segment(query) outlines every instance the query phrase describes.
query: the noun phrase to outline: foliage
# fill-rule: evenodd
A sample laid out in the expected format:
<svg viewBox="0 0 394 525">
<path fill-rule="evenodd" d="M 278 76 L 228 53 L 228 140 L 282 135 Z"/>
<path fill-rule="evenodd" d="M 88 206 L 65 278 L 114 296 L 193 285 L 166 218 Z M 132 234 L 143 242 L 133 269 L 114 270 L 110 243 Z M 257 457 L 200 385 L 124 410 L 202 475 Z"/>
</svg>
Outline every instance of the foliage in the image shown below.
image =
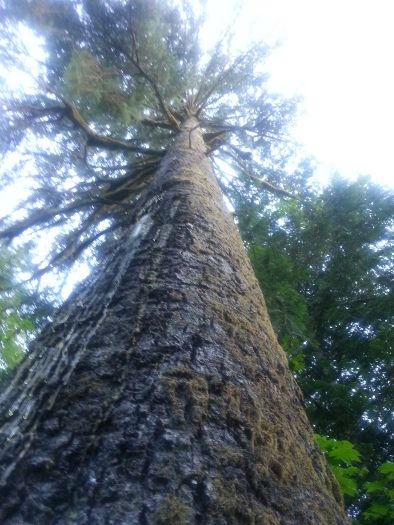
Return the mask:
<svg viewBox="0 0 394 525">
<path fill-rule="evenodd" d="M 280 335 L 281 344 L 288 354 L 291 369 L 296 373 L 301 371 L 305 365 L 304 361 L 305 357 L 302 347 L 302 342 L 308 338 L 307 324 L 308 316 L 306 300 L 294 288 L 295 275 L 294 268 L 286 258 L 274 247 L 251 244 L 248 249 L 248 253 L 257 277 L 264 291 L 270 314 L 274 320 L 276 332 Z M 275 274 L 275 279 L 271 278 Z"/>
<path fill-rule="evenodd" d="M 50 305 L 42 296 L 22 285 L 17 285 L 17 273 L 27 269 L 27 263 L 20 251 L 12 251 L 4 246 L 0 246 L 0 378 L 4 377 L 22 358 L 26 350 L 26 344 L 31 338 L 35 332 L 47 319 L 51 311 Z"/>
<path fill-rule="evenodd" d="M 394 519 L 394 462 L 384 462 L 378 469 L 378 474 L 376 480 L 364 483 L 364 487 L 370 497 L 371 495 L 370 503 L 365 510 L 364 515 L 367 523 L 373 523 L 379 525 L 389 525 L 393 523 Z"/>
<path fill-rule="evenodd" d="M 371 477 L 373 481 L 363 481 L 368 474 L 368 470 L 364 467 L 360 466 L 362 459 L 360 454 L 348 440 L 337 440 L 316 434 L 315 438 L 326 458 L 340 486 L 344 496 L 356 496 L 360 490 L 363 494 L 363 498 L 368 502 L 363 504 L 363 513 L 358 516 L 357 523 L 373 523 L 379 525 L 391 525 L 394 518 L 394 462 L 386 462 L 379 466 Z"/>
<path fill-rule="evenodd" d="M 357 478 L 364 476 L 367 469 L 357 466 L 361 461 L 360 454 L 348 440 L 337 440 L 316 434 L 315 438 L 326 458 L 341 488 L 343 494 L 349 496 L 354 496 L 357 492 Z"/>
</svg>

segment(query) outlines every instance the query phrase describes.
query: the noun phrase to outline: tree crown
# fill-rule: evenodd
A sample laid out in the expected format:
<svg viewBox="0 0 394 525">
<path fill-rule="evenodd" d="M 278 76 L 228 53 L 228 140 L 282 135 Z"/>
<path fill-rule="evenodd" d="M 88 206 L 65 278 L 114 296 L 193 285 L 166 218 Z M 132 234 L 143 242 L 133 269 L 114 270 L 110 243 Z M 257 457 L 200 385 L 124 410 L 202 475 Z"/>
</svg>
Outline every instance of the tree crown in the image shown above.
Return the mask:
<svg viewBox="0 0 394 525">
<path fill-rule="evenodd" d="M 261 62 L 267 53 L 267 47 L 259 43 L 233 57 L 228 51 L 231 35 L 227 32 L 208 56 L 202 52 L 199 37 L 203 17 L 196 17 L 188 4 L 177 5 L 154 0 L 110 1 L 84 1 L 19 0 L 3 2 L 2 15 L 6 21 L 2 52 L 4 61 L 20 64 L 28 52 L 15 36 L 17 28 L 28 27 L 41 37 L 45 58 L 39 65 L 33 92 L 21 92 L 3 102 L 4 113 L 1 121 L 3 153 L 11 166 L 6 180 L 12 183 L 21 171 L 33 178 L 33 191 L 17 217 L 3 219 L 1 237 L 11 239 L 28 230 L 34 231 L 53 226 L 57 232 L 55 246 L 48 261 L 38 269 L 37 275 L 55 266 L 67 265 L 74 261 L 89 247 L 98 246 L 129 223 L 132 205 L 153 178 L 159 163 L 187 115 L 196 115 L 204 133 L 208 154 L 226 161 L 233 167 L 248 173 L 268 190 L 276 191 L 269 181 L 269 167 L 274 157 L 279 157 L 281 135 L 292 115 L 294 101 L 284 101 L 267 92 Z M 268 180 L 259 178 L 265 168 Z"/>
</svg>

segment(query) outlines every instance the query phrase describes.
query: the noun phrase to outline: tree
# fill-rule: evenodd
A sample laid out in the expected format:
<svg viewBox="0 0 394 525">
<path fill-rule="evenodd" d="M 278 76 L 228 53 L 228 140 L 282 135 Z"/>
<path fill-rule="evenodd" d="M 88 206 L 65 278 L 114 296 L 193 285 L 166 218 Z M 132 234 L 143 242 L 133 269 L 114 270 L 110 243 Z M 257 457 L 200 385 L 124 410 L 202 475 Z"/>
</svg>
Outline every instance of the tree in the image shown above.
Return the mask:
<svg viewBox="0 0 394 525">
<path fill-rule="evenodd" d="M 35 333 L 44 323 L 48 318 L 52 309 L 49 302 L 40 294 L 17 283 L 17 273 L 28 270 L 29 265 L 26 260 L 26 255 L 0 245 L 0 367 L 0 382 L 22 358 L 26 350 L 26 345 Z"/>
<path fill-rule="evenodd" d="M 338 488 L 315 442 L 302 405 L 302 397 L 271 327 L 264 301 L 230 214 L 226 210 L 208 156 L 222 146 L 233 160 L 249 169 L 273 147 L 269 135 L 280 133 L 289 105 L 273 99 L 263 90 L 262 77 L 252 72 L 260 53 L 258 46 L 229 62 L 218 48 L 203 69 L 198 65 L 197 24 L 187 12 L 154 2 L 12 2 L 3 13 L 12 21 L 23 19 L 47 34 L 46 91 L 8 103 L 7 138 L 35 157 L 40 186 L 30 201 L 30 213 L 18 221 L 5 225 L 2 236 L 12 238 L 26 229 L 69 223 L 48 265 L 68 263 L 89 246 L 99 261 L 91 276 L 73 294 L 33 344 L 29 354 L 9 380 L 1 396 L 2 418 L 1 474 L 3 494 L 1 510 L 3 523 L 172 523 L 347 524 Z M 39 134 L 52 140 L 42 142 L 46 151 L 37 152 Z M 269 182 L 262 180 L 260 184 L 276 192 Z M 76 170 L 70 187 L 70 167 Z"/>
<path fill-rule="evenodd" d="M 251 189 L 240 188 L 241 180 L 234 183 L 238 191 L 233 197 L 242 233 L 247 241 L 251 260 L 268 304 L 268 309 L 281 344 L 285 348 L 307 401 L 307 412 L 317 432 L 335 439 L 318 438 L 340 480 L 351 512 L 357 515 L 360 523 L 372 523 L 371 504 L 375 510 L 374 518 L 379 522 L 378 509 L 383 508 L 380 500 L 373 506 L 375 494 L 381 499 L 379 491 L 382 475 L 379 466 L 393 460 L 393 396 L 389 378 L 393 372 L 393 294 L 391 285 L 393 268 L 392 258 L 394 205 L 392 192 L 374 184 L 363 176 L 353 183 L 336 176 L 322 192 L 308 188 L 308 200 L 305 194 L 311 166 L 304 166 L 298 172 L 298 188 L 293 188 L 294 193 L 304 193 L 298 203 L 271 202 L 267 207 L 267 196 L 249 195 L 254 205 L 247 206 L 238 195 Z M 390 492 L 388 488 L 385 498 L 387 503 Z"/>
</svg>

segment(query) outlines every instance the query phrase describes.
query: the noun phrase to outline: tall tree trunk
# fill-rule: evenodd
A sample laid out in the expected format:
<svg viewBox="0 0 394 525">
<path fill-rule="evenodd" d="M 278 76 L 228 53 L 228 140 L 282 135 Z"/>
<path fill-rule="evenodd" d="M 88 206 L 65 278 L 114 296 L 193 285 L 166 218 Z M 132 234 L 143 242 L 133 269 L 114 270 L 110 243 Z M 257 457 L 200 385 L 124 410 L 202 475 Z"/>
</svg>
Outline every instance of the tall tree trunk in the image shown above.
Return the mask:
<svg viewBox="0 0 394 525">
<path fill-rule="evenodd" d="M 311 525 L 347 523 L 336 484 L 312 438 L 312 433 L 302 406 L 301 394 L 287 367 L 285 355 L 276 341 L 261 293 L 230 215 L 226 211 L 207 156 L 198 121 L 190 116 L 168 152 L 151 187 L 138 203 L 133 228 L 127 233 L 97 275 L 75 293 L 51 325 L 46 328 L 2 395 L 2 524 L 212 524 Z"/>
</svg>

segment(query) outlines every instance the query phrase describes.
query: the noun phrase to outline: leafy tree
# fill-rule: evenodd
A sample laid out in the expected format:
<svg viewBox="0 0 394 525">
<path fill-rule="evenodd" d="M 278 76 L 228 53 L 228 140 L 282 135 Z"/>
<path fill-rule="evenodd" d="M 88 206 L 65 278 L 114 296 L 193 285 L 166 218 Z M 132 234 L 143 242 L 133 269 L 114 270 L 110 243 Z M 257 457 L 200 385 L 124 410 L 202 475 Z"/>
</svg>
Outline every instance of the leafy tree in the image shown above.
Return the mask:
<svg viewBox="0 0 394 525">
<path fill-rule="evenodd" d="M 52 309 L 49 303 L 41 295 L 30 290 L 25 286 L 18 285 L 16 276 L 17 272 L 27 271 L 27 265 L 23 258 L 22 253 L 2 246 L 0 250 L 0 364 L 0 378 L 5 377 L 10 371 L 22 358 L 26 350 L 26 345 L 36 331 L 47 319 Z"/>
<path fill-rule="evenodd" d="M 46 54 L 36 91 L 20 93 L 5 103 L 2 134 L 7 164 L 12 165 L 15 150 L 31 163 L 35 188 L 22 215 L 4 221 L 3 237 L 11 239 L 22 233 L 47 227 L 59 228 L 50 261 L 38 269 L 36 276 L 55 266 L 68 266 L 84 252 L 99 261 L 93 274 L 75 292 L 32 345 L 29 354 L 9 380 L 1 396 L 1 477 L 4 491 L 0 514 L 3 523 L 179 523 L 347 524 L 338 488 L 315 442 L 302 405 L 302 398 L 274 336 L 261 293 L 230 215 L 225 208 L 208 157 L 223 157 L 249 174 L 249 179 L 266 190 L 288 195 L 287 191 L 258 176 L 258 166 L 268 174 L 285 160 L 280 143 L 293 104 L 268 95 L 259 61 L 266 50 L 258 44 L 235 58 L 226 53 L 226 38 L 207 58 L 198 47 L 199 22 L 186 5 L 183 10 L 159 1 L 18 1 L 3 1 L 1 14 L 5 22 L 4 51 L 13 62 L 27 58 L 14 34 L 26 25 L 39 34 Z M 22 171 L 16 162 L 10 180 Z"/>
<path fill-rule="evenodd" d="M 241 230 L 248 245 L 251 260 L 266 298 L 271 317 L 282 344 L 289 354 L 290 362 L 306 397 L 309 415 L 317 431 L 336 440 L 319 438 L 330 463 L 332 452 L 337 453 L 342 465 L 331 463 L 352 508 L 357 513 L 371 505 L 373 495 L 362 490 L 360 474 L 369 471 L 368 478 L 373 480 L 381 463 L 392 459 L 393 399 L 390 378 L 393 373 L 393 320 L 392 262 L 394 205 L 392 192 L 372 184 L 366 177 L 352 183 L 336 177 L 321 193 L 308 186 L 311 169 L 307 164 L 301 167 L 293 181 L 293 191 L 301 196 L 298 202 L 273 202 L 267 195 L 261 196 L 247 182 L 234 181 L 233 196 Z M 347 458 L 340 457 L 341 443 L 352 443 L 360 453 L 361 464 L 345 464 Z M 247 191 L 254 205 L 246 207 L 238 192 Z M 360 519 L 363 524 L 369 514 L 362 513 Z M 362 492 L 355 494 L 356 484 Z"/>
</svg>

